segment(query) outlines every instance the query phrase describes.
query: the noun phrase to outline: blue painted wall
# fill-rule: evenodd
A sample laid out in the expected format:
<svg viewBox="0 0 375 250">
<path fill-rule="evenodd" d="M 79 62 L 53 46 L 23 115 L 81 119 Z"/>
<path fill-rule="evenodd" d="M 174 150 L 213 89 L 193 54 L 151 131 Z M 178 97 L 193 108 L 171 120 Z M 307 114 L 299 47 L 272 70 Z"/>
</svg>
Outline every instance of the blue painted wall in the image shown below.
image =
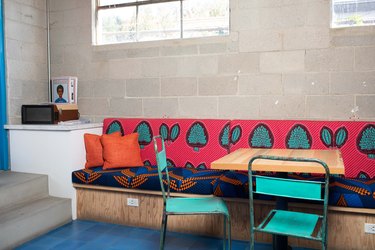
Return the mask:
<svg viewBox="0 0 375 250">
<path fill-rule="evenodd" d="M 4 44 L 3 11 L 3 2 L 4 1 L 0 0 L 0 170 L 8 170 L 9 166 L 8 161 L 8 146 L 7 131 L 5 130 L 3 125 L 7 123 L 6 100 L 6 93 L 5 60 Z"/>
</svg>

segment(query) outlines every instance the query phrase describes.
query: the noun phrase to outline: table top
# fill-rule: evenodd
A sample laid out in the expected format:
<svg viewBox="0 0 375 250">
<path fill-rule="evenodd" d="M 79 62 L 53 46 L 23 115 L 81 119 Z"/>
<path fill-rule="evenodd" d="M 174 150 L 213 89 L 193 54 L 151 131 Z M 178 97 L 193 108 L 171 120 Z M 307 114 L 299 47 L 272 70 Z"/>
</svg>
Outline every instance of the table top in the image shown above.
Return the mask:
<svg viewBox="0 0 375 250">
<path fill-rule="evenodd" d="M 248 171 L 248 163 L 251 158 L 258 155 L 267 155 L 287 157 L 294 157 L 313 158 L 322 160 L 327 164 L 330 170 L 330 174 L 345 174 L 344 166 L 340 151 L 332 149 L 330 150 L 281 149 L 267 149 L 245 148 L 241 148 L 211 163 L 211 169 L 240 170 Z M 312 162 L 303 162 L 281 161 L 259 159 L 253 162 L 253 166 L 252 167 L 254 171 L 265 171 L 286 172 L 309 173 L 325 173 L 323 168 L 320 164 Z"/>
</svg>

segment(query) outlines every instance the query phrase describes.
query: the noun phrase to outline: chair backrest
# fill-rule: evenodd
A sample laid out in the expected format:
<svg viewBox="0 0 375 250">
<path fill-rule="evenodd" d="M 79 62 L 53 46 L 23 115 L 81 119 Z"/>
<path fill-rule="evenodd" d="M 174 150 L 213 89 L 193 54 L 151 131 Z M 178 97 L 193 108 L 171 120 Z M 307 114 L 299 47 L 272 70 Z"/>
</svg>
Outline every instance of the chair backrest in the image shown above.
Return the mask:
<svg viewBox="0 0 375 250">
<path fill-rule="evenodd" d="M 272 156 L 260 155 L 253 158 L 249 161 L 249 180 L 252 180 L 252 168 L 253 162 L 259 159 L 264 159 L 278 161 L 286 161 L 307 162 L 311 162 L 320 164 L 325 171 L 325 182 L 319 181 L 297 180 L 282 178 L 255 175 L 256 186 L 256 190 L 253 191 L 253 186 L 249 184 L 249 191 L 257 193 L 262 194 L 285 197 L 292 198 L 311 200 L 322 201 L 326 204 L 328 204 L 328 197 L 329 169 L 326 163 L 318 159 L 308 158 L 298 158 L 284 157 Z M 324 193 L 321 192 L 323 186 L 324 188 Z"/>
<path fill-rule="evenodd" d="M 308 158 L 296 158 L 288 157 L 268 156 L 261 155 L 254 157 L 250 160 L 248 165 L 249 187 L 250 222 L 251 227 L 253 228 L 254 222 L 254 214 L 253 193 L 263 194 L 277 196 L 319 201 L 323 201 L 323 216 L 322 218 L 323 238 L 326 239 L 327 225 L 328 200 L 329 178 L 329 169 L 326 163 L 318 159 Z M 325 170 L 325 182 L 320 181 L 316 182 L 300 180 L 294 180 L 283 178 L 286 174 L 278 176 L 282 178 L 261 176 L 257 175 L 255 177 L 255 187 L 256 191 L 254 191 L 252 180 L 253 180 L 252 169 L 253 162 L 260 159 L 280 161 L 312 162 L 320 164 Z M 254 231 L 251 230 L 251 237 L 254 237 Z M 322 185 L 324 185 L 324 191 L 322 195 Z"/>
<path fill-rule="evenodd" d="M 169 198 L 170 194 L 170 182 L 168 170 L 167 166 L 167 162 L 165 146 L 163 138 L 159 135 L 153 137 L 154 147 L 156 158 L 157 165 L 159 178 L 164 202 L 165 203 L 167 198 Z M 164 186 L 163 173 L 164 172 L 165 172 L 165 174 L 167 182 L 167 194 L 166 194 Z M 160 141 L 162 146 L 162 148 L 159 152 L 158 147 L 158 141 Z"/>
<path fill-rule="evenodd" d="M 301 199 L 312 200 L 323 201 L 324 197 L 322 195 L 321 188 L 324 182 L 314 181 L 292 180 L 288 179 L 278 178 L 263 176 L 255 176 L 256 182 L 256 193 L 268 195 L 280 196 L 284 197 Z"/>
</svg>

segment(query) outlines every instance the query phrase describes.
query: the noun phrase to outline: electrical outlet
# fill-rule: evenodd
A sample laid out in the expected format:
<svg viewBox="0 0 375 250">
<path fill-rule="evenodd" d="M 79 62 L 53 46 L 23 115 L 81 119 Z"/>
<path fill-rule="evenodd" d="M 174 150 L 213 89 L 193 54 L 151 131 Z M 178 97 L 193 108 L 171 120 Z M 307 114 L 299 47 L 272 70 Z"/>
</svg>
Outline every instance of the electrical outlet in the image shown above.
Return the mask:
<svg viewBox="0 0 375 250">
<path fill-rule="evenodd" d="M 127 205 L 130 206 L 138 207 L 139 206 L 139 202 L 138 199 L 134 198 L 127 198 Z"/>
<path fill-rule="evenodd" d="M 375 234 L 375 224 L 365 223 L 365 233 Z"/>
</svg>

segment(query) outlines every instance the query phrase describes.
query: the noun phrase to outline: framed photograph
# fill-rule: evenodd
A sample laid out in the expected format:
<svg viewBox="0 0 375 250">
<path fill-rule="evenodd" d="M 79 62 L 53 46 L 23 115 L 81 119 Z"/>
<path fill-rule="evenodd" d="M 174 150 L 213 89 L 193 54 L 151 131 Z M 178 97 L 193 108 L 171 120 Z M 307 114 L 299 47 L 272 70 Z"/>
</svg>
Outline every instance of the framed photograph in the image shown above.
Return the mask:
<svg viewBox="0 0 375 250">
<path fill-rule="evenodd" d="M 77 81 L 78 81 L 77 77 L 67 76 L 69 77 L 56 77 L 51 79 L 51 102 L 63 104 L 64 103 L 77 104 Z"/>
</svg>

